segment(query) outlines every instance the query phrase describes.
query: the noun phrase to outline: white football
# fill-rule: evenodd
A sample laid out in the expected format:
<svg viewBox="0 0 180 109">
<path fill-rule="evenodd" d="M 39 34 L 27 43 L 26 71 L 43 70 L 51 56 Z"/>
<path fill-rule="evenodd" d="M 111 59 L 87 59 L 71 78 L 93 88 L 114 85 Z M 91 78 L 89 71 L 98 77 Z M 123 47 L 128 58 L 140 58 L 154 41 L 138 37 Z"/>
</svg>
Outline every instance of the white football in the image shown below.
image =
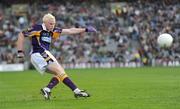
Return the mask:
<svg viewBox="0 0 180 109">
<path fill-rule="evenodd" d="M 157 44 L 158 43 L 160 47 L 170 47 L 171 46 L 173 42 L 173 38 L 170 34 L 166 33 L 162 33 L 164 34 L 159 35 L 157 40 Z"/>
</svg>

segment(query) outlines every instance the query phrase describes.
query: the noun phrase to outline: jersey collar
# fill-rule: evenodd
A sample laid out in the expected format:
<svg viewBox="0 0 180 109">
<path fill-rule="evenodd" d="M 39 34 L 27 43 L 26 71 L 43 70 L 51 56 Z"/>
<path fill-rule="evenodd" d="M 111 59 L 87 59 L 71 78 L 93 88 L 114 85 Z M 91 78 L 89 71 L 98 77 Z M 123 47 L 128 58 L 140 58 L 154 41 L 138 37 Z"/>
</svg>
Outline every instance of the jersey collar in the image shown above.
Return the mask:
<svg viewBox="0 0 180 109">
<path fill-rule="evenodd" d="M 47 29 L 44 23 L 42 25 L 43 30 L 46 30 L 47 32 Z"/>
</svg>

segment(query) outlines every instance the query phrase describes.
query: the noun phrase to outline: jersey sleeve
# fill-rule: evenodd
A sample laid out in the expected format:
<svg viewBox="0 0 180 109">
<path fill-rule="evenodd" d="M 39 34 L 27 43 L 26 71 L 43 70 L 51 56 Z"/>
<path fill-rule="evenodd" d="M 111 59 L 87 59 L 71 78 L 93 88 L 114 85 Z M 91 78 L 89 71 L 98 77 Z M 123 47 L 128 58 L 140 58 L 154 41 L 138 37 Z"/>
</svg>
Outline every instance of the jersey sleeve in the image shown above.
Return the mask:
<svg viewBox="0 0 180 109">
<path fill-rule="evenodd" d="M 55 28 L 53 32 L 53 38 L 55 39 L 59 38 L 62 31 L 62 29 L 60 28 Z"/>
<path fill-rule="evenodd" d="M 35 25 L 33 26 L 28 28 L 22 31 L 23 35 L 26 37 L 39 36 L 40 36 L 40 32 L 39 29 L 40 31 L 40 26 L 39 25 Z"/>
</svg>

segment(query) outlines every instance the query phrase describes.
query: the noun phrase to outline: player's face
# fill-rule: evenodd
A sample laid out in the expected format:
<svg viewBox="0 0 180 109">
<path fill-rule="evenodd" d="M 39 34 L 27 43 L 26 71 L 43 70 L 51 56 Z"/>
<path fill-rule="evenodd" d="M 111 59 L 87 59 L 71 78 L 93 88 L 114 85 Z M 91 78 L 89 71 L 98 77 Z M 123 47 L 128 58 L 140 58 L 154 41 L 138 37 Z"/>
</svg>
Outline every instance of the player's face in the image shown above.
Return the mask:
<svg viewBox="0 0 180 109">
<path fill-rule="evenodd" d="M 45 22 L 45 25 L 48 31 L 52 31 L 54 29 L 55 25 L 55 23 L 56 23 L 54 19 L 49 19 L 49 20 Z"/>
</svg>

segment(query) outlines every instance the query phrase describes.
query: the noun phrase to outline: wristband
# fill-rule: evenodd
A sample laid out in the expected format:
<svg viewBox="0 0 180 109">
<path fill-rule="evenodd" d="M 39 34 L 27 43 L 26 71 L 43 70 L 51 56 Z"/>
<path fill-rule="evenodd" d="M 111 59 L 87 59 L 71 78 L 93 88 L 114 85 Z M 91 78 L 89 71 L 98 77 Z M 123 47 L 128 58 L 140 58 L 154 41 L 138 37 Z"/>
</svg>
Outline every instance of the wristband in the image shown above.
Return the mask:
<svg viewBox="0 0 180 109">
<path fill-rule="evenodd" d="M 24 51 L 20 50 L 18 50 L 18 53 L 24 53 Z"/>
<path fill-rule="evenodd" d="M 88 30 L 89 29 L 85 28 L 85 32 L 88 32 Z"/>
</svg>

